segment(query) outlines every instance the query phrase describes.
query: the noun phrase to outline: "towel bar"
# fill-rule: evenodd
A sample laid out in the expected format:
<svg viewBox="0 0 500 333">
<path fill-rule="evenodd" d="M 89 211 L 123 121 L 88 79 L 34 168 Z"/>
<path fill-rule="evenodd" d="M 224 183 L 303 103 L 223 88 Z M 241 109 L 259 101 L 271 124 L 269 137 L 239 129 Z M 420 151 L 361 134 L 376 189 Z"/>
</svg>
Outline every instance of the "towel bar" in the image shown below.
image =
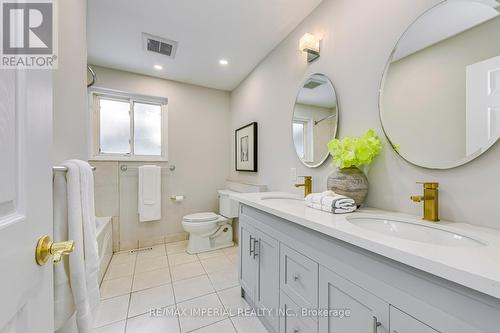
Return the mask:
<svg viewBox="0 0 500 333">
<path fill-rule="evenodd" d="M 68 170 L 68 168 L 64 166 L 53 166 L 52 168 L 53 172 L 67 172 Z M 96 169 L 96 167 L 94 166 L 92 166 L 92 170 L 95 171 Z"/>
<path fill-rule="evenodd" d="M 129 167 L 125 164 L 124 164 L 120 166 L 120 170 L 124 172 L 125 172 L 129 170 L 136 170 L 139 168 L 137 167 Z M 170 171 L 174 171 L 175 169 L 175 165 L 169 165 L 168 168 Z M 167 169 L 167 168 L 168 167 L 161 167 L 162 170 Z"/>
</svg>

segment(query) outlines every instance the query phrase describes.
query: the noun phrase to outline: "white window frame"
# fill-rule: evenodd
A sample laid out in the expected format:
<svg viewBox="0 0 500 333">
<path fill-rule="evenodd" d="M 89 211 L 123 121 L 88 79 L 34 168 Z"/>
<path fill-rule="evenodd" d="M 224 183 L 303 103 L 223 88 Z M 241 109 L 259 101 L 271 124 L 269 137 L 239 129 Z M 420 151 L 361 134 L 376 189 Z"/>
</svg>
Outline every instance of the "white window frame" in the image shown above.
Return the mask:
<svg viewBox="0 0 500 333">
<path fill-rule="evenodd" d="M 314 144 L 313 140 L 314 134 L 314 123 L 313 119 L 299 116 L 293 116 L 293 123 L 299 123 L 303 124 L 304 132 L 304 155 L 303 162 L 309 163 L 314 162 Z"/>
<path fill-rule="evenodd" d="M 103 88 L 93 88 L 89 90 L 90 122 L 90 129 L 89 133 L 91 133 L 90 144 L 89 160 L 102 161 L 139 161 L 168 162 L 168 136 L 167 132 L 168 128 L 168 99 L 164 98 L 127 93 Z M 101 97 L 110 100 L 125 101 L 129 102 L 130 106 L 129 112 L 130 116 L 130 148 L 131 152 L 127 154 L 102 153 L 100 150 L 100 108 L 99 101 Z M 136 155 L 134 152 L 134 103 L 140 103 L 157 105 L 161 105 L 161 155 Z"/>
</svg>

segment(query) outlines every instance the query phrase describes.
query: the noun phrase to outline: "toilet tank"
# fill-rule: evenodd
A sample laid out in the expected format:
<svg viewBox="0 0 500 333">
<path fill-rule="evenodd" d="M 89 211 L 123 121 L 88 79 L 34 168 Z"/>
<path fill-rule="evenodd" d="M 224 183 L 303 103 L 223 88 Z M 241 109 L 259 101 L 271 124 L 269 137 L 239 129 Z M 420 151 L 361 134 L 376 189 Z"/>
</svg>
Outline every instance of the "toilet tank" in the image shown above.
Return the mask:
<svg viewBox="0 0 500 333">
<path fill-rule="evenodd" d="M 239 193 L 229 190 L 220 190 L 218 191 L 219 197 L 219 214 L 225 217 L 230 218 L 234 218 L 238 217 L 238 212 L 239 206 L 238 202 L 231 199 L 230 199 L 229 195 L 232 193 Z"/>
</svg>

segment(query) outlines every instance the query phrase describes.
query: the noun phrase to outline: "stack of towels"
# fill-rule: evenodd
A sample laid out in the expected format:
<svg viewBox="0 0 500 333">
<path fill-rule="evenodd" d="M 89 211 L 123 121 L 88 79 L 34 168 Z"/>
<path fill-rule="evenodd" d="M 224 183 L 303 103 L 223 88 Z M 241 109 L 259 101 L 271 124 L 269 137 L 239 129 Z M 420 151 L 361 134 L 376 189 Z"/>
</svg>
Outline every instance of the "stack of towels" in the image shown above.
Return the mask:
<svg viewBox="0 0 500 333">
<path fill-rule="evenodd" d="M 344 196 L 337 194 L 332 191 L 326 191 L 321 193 L 313 193 L 308 195 L 305 199 L 307 206 L 312 208 L 337 214 L 341 214 L 354 212 L 357 208 L 356 204 L 354 199 Z"/>
</svg>

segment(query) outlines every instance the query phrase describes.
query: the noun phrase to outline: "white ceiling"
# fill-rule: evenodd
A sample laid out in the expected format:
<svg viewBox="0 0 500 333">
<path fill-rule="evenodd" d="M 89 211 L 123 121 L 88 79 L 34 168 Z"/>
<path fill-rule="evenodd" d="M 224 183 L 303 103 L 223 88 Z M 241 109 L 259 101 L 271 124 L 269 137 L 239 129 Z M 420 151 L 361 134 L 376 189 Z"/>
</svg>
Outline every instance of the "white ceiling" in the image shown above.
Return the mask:
<svg viewBox="0 0 500 333">
<path fill-rule="evenodd" d="M 169 0 L 148 0 L 144 1 L 130 0 L 88 0 L 87 30 L 88 62 L 92 64 L 225 90 L 232 90 L 243 80 L 264 57 L 298 25 L 322 0 Z M 142 38 L 143 32 L 179 42 L 175 59 L 143 51 Z M 229 60 L 229 65 L 223 67 L 218 64 L 221 58 Z M 152 67 L 157 64 L 163 66 L 163 70 L 157 71 Z"/>
</svg>

